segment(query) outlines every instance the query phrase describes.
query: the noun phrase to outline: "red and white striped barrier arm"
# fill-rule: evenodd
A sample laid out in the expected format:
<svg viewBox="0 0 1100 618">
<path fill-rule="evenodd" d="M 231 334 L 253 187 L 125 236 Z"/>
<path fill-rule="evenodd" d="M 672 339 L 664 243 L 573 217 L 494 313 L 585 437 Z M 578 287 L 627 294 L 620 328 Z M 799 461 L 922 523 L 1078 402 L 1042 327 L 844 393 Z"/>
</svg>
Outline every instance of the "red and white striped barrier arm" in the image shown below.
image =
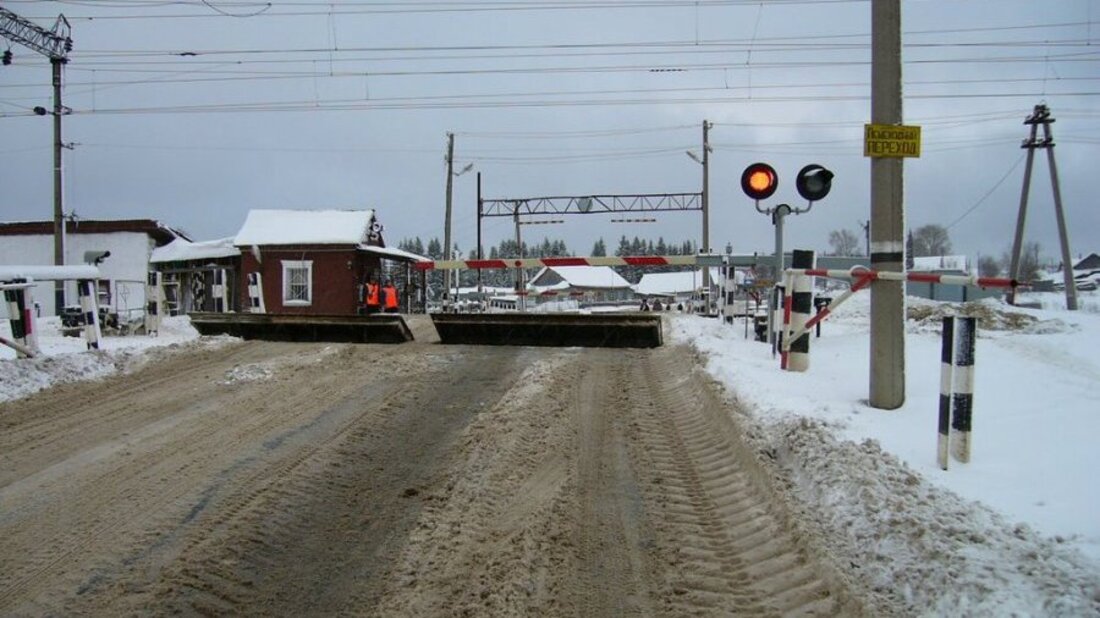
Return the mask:
<svg viewBox="0 0 1100 618">
<path fill-rule="evenodd" d="M 979 287 L 1020 287 L 1027 285 L 1012 279 L 961 275 L 951 275 L 917 272 L 904 272 L 876 271 L 858 267 L 850 270 L 818 269 L 788 269 L 791 273 L 851 280 L 857 280 L 867 276 L 874 280 L 907 281 L 961 285 L 969 285 Z"/>
<path fill-rule="evenodd" d="M 909 281 L 961 285 L 968 285 L 980 287 L 1001 287 L 1010 288 L 1023 287 L 1028 285 L 1013 279 L 925 273 L 878 271 L 857 267 L 850 270 L 820 269 L 787 269 L 787 273 L 828 277 L 853 281 L 851 288 L 835 299 L 819 313 L 810 319 L 802 329 L 792 335 L 790 340 L 794 340 L 807 332 L 827 317 L 832 311 L 858 291 L 868 286 L 875 280 Z"/>
<path fill-rule="evenodd" d="M 470 260 L 445 260 L 415 263 L 414 268 L 421 271 L 434 270 L 479 269 L 535 268 L 561 266 L 651 266 L 674 265 L 696 265 L 697 257 L 693 255 L 679 255 L 677 256 L 623 256 L 591 257 L 558 257 Z"/>
</svg>

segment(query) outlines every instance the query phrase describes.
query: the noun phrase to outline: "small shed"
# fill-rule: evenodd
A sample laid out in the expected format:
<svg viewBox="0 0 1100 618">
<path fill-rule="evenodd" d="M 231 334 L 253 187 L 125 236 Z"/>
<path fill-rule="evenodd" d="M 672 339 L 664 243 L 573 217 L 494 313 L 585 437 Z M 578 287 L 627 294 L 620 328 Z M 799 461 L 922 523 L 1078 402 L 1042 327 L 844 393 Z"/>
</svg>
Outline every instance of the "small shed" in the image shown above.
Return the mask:
<svg viewBox="0 0 1100 618">
<path fill-rule="evenodd" d="M 156 273 L 160 273 L 159 285 L 163 288 L 165 306 L 163 310 L 165 315 L 187 314 L 193 311 L 237 311 L 240 307 L 238 295 L 233 291 L 239 288 L 241 261 L 241 251 L 233 243 L 232 237 L 213 240 L 193 242 L 182 237 L 154 250 L 150 259 L 150 267 Z"/>
<path fill-rule="evenodd" d="M 633 290 L 629 282 L 608 266 L 555 266 L 542 268 L 531 280 L 528 286 L 528 294 L 551 300 L 561 296 L 573 297 L 585 302 L 629 301 L 633 296 Z"/>
<path fill-rule="evenodd" d="M 364 284 L 372 280 L 382 283 L 391 278 L 398 285 L 403 307 L 408 308 L 411 295 L 410 280 L 399 265 L 427 259 L 410 253 L 385 247 L 381 225 L 374 210 L 251 210 L 232 243 L 241 252 L 241 274 L 238 290 L 241 306 L 249 308 L 252 312 L 295 315 L 357 315 L 361 310 Z"/>
</svg>

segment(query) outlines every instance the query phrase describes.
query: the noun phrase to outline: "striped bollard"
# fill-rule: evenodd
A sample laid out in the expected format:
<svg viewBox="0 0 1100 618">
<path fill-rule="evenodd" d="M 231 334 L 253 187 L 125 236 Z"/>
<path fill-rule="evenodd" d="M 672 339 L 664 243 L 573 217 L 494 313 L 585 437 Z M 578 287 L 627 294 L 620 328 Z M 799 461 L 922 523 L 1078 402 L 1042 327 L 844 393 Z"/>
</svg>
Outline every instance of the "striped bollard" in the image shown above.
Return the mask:
<svg viewBox="0 0 1100 618">
<path fill-rule="evenodd" d="M 723 323 L 732 323 L 732 317 L 734 312 L 733 303 L 733 298 L 734 282 L 730 280 L 734 273 L 733 266 L 723 265 L 720 269 L 720 286 L 721 302 L 719 306 L 719 312 Z"/>
<path fill-rule="evenodd" d="M 263 298 L 262 279 L 261 274 L 257 272 L 248 273 L 248 290 L 250 302 L 250 313 L 266 313 Z"/>
<path fill-rule="evenodd" d="M 970 458 L 971 430 L 973 403 L 974 363 L 976 339 L 976 317 L 944 317 L 943 322 L 941 356 L 941 381 L 939 406 L 937 459 L 941 469 L 947 470 L 949 454 L 962 463 L 968 463 Z"/>
<path fill-rule="evenodd" d="M 77 285 L 81 308 L 84 320 L 84 333 L 88 349 L 99 349 L 102 333 L 99 321 L 95 280 L 87 279 L 80 279 Z"/>
<path fill-rule="evenodd" d="M 813 278 L 803 274 L 793 276 L 791 298 L 790 333 L 796 333 L 804 329 L 811 316 L 813 305 Z M 808 332 L 789 342 L 789 357 L 786 368 L 791 371 L 803 372 L 809 369 L 809 359 L 810 337 Z M 806 250 L 795 250 L 792 254 L 792 268 L 799 269 L 813 269 L 815 265 L 815 252 Z"/>
<path fill-rule="evenodd" d="M 34 318 L 30 307 L 32 307 L 30 287 L 23 288 L 4 289 L 4 296 L 9 308 L 10 326 L 15 343 L 20 346 L 16 348 L 17 358 L 29 358 L 35 356 L 38 352 L 37 338 L 34 327 Z M 26 283 L 25 279 L 15 279 L 9 283 L 18 284 Z"/>
<path fill-rule="evenodd" d="M 145 331 L 147 335 L 159 334 L 159 330 L 163 313 L 164 301 L 165 297 L 163 287 L 163 273 L 151 270 L 147 275 L 146 298 L 146 308 L 144 321 Z"/>
<path fill-rule="evenodd" d="M 228 300 L 228 287 L 226 284 L 226 269 L 217 269 L 213 271 L 213 283 L 212 287 L 213 305 L 214 312 L 225 313 L 229 305 Z"/>
</svg>

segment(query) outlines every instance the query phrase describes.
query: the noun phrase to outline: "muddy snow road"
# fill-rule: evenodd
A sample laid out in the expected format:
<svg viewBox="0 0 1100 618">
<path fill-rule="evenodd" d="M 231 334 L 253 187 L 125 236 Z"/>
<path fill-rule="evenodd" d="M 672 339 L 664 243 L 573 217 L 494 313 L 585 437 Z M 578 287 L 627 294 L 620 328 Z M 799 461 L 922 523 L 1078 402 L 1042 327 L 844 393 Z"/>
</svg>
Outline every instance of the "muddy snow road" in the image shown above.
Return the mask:
<svg viewBox="0 0 1100 618">
<path fill-rule="evenodd" d="M 750 450 L 743 446 L 728 409 L 685 349 L 672 346 L 651 350 L 563 349 L 445 346 L 423 342 L 396 346 L 245 342 L 162 354 L 134 373 L 97 383 L 61 386 L 24 400 L 0 405 L 0 615 L 230 614 L 416 616 L 813 615 L 862 614 L 858 601 L 817 552 L 818 544 L 795 525 Z"/>
</svg>

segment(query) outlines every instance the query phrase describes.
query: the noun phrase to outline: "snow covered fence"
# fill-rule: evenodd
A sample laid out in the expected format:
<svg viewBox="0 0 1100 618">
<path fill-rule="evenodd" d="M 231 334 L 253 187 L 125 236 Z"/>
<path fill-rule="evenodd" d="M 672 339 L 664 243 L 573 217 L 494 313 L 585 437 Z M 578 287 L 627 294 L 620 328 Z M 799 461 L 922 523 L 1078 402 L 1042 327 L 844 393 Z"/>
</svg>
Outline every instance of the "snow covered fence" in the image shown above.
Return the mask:
<svg viewBox="0 0 1100 618">
<path fill-rule="evenodd" d="M 949 316 L 943 318 L 941 362 L 941 380 L 938 427 L 938 462 L 942 470 L 948 469 L 948 453 L 961 463 L 968 463 L 970 458 L 971 429 L 973 408 L 974 364 L 976 342 L 977 318 Z"/>
</svg>

